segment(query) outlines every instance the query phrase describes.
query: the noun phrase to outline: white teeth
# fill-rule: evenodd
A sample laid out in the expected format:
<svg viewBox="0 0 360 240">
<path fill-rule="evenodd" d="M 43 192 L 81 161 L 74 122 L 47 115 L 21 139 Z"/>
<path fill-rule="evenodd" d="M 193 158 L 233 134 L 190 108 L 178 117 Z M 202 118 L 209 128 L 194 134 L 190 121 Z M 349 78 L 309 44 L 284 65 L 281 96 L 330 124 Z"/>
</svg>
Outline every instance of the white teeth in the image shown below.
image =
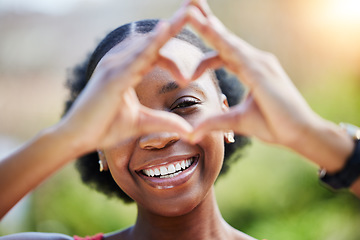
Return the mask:
<svg viewBox="0 0 360 240">
<path fill-rule="evenodd" d="M 181 170 L 180 172 L 176 172 L 176 173 L 163 176 L 160 176 L 160 178 L 171 178 L 176 176 L 182 172 Z"/>
<path fill-rule="evenodd" d="M 184 169 L 186 168 L 185 163 L 185 161 L 182 161 L 181 164 L 181 168 Z"/>
<path fill-rule="evenodd" d="M 177 171 L 181 170 L 181 166 L 178 162 L 175 167 L 176 171 Z"/>
<path fill-rule="evenodd" d="M 165 175 L 168 174 L 168 171 L 166 167 L 160 167 L 160 171 L 161 175 Z"/>
<path fill-rule="evenodd" d="M 183 169 L 184 170 L 187 169 L 194 161 L 193 157 L 192 159 L 184 160 L 175 164 L 169 164 L 167 167 L 163 166 L 159 167 L 161 168 L 144 169 L 143 172 L 146 176 L 152 177 L 169 178 L 173 177 L 181 173 Z"/>
<path fill-rule="evenodd" d="M 167 172 L 168 170 L 168 173 L 172 174 L 170 173 L 175 173 L 176 171 L 175 166 L 172 164 L 171 163 L 168 167 Z"/>
</svg>

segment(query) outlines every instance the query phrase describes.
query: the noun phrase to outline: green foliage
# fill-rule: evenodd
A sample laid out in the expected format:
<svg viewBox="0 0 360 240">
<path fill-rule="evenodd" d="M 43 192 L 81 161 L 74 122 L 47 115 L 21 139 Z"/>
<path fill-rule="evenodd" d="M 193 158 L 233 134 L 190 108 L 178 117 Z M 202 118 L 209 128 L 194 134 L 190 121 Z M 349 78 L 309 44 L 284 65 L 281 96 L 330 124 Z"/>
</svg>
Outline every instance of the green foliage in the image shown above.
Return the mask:
<svg viewBox="0 0 360 240">
<path fill-rule="evenodd" d="M 224 217 L 231 225 L 259 239 L 278 240 L 305 240 L 309 239 L 336 240 L 340 239 L 353 240 L 360 239 L 360 201 L 348 192 L 341 192 L 335 193 L 320 185 L 317 178 L 317 168 L 293 152 L 276 146 L 270 146 L 254 140 L 252 145 L 246 149 L 244 157 L 233 165 L 228 173 L 217 182 L 215 187 L 219 204 Z M 59 232 L 71 235 L 90 235 L 99 232 L 109 232 L 128 227 L 134 223 L 136 216 L 135 204 L 127 205 L 116 199 L 110 199 L 88 188 L 82 184 L 76 171 L 72 165 L 67 167 L 58 173 L 34 192 L 31 201 L 31 210 L 28 215 L 28 226 L 17 231 L 32 231 Z M 309 86 L 300 86 L 306 98 L 315 111 L 324 117 L 334 122 L 345 121 L 360 125 L 360 113 L 359 80 L 353 77 L 339 75 L 335 78 L 313 83 Z M 0 234 L 12 233 L 3 227 Z"/>
<path fill-rule="evenodd" d="M 360 201 L 347 192 L 334 193 L 319 184 L 316 173 L 317 169 L 313 166 L 304 162 L 299 156 L 286 150 L 269 146 L 255 142 L 247 156 L 233 167 L 227 176 L 216 185 L 219 204 L 225 218 L 231 225 L 259 239 L 290 239 L 294 240 L 313 239 L 359 239 L 360 233 L 356 230 L 360 223 Z"/>
</svg>

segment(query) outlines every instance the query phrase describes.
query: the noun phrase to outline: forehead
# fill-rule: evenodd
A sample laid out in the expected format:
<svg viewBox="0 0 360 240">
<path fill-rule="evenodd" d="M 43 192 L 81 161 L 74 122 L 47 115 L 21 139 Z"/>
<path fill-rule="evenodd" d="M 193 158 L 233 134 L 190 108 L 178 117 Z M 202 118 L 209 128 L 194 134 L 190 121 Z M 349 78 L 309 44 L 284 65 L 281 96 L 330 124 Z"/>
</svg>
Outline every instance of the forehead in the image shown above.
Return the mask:
<svg viewBox="0 0 360 240">
<path fill-rule="evenodd" d="M 171 59 L 177 66 L 181 72 L 184 76 L 190 78 L 194 71 L 204 54 L 196 47 L 185 41 L 174 38 L 169 41 L 160 49 L 160 53 L 167 58 Z M 167 71 L 166 66 L 160 66 L 155 65 L 153 69 L 145 75 L 144 79 L 161 80 L 167 81 L 171 78 L 174 82 L 173 76 L 171 76 L 169 71 Z M 209 77 L 209 74 L 203 74 L 206 75 Z"/>
<path fill-rule="evenodd" d="M 164 56 L 172 60 L 177 66 L 185 77 L 189 77 L 190 78 L 196 68 L 204 55 L 201 50 L 189 43 L 185 41 L 178 39 L 174 38 L 169 41 L 160 49 L 160 53 Z M 163 66 L 160 67 L 155 65 L 153 69 L 144 76 L 143 81 L 139 84 L 141 85 L 146 83 L 147 84 L 157 85 L 163 91 L 164 89 L 163 85 L 166 85 L 166 89 L 170 87 L 174 88 L 177 84 L 168 84 L 168 82 L 175 82 L 175 80 L 168 70 Z M 197 80 L 198 84 L 205 85 L 210 85 L 214 88 L 215 77 L 213 73 L 209 71 L 207 71 Z"/>
<path fill-rule="evenodd" d="M 200 49 L 189 43 L 185 41 L 175 38 L 171 38 L 159 51 L 162 55 L 174 61 L 185 76 L 190 76 L 193 72 L 204 54 L 202 53 Z M 136 41 L 141 41 L 148 34 L 143 34 L 133 33 L 133 34 L 121 42 L 116 45 L 107 53 L 104 55 L 112 55 L 121 52 L 128 51 L 133 48 L 132 44 Z"/>
<path fill-rule="evenodd" d="M 204 54 L 197 47 L 185 41 L 175 38 L 171 38 L 160 50 L 161 55 L 172 60 L 177 66 L 185 77 L 190 77 L 194 71 Z M 159 89 L 161 92 L 165 85 L 169 87 L 168 82 L 175 82 L 174 78 L 164 66 L 159 67 L 155 65 L 155 67 L 145 75 L 143 79 L 136 87 L 136 92 L 140 93 L 140 92 L 144 93 L 144 89 L 152 90 Z M 105 55 L 110 55 L 125 51 L 125 52 L 132 48 L 132 43 L 137 40 L 144 38 L 145 34 L 135 34 L 118 44 Z M 206 72 L 196 81 L 201 85 L 212 85 L 205 88 L 215 88 L 214 76 L 211 72 Z M 176 85 L 172 84 L 172 88 Z"/>
<path fill-rule="evenodd" d="M 190 77 L 193 72 L 197 66 L 204 54 L 198 48 L 193 45 L 189 43 L 179 39 L 173 38 L 168 42 L 160 49 L 160 53 L 174 61 L 182 72 L 186 77 Z"/>
</svg>

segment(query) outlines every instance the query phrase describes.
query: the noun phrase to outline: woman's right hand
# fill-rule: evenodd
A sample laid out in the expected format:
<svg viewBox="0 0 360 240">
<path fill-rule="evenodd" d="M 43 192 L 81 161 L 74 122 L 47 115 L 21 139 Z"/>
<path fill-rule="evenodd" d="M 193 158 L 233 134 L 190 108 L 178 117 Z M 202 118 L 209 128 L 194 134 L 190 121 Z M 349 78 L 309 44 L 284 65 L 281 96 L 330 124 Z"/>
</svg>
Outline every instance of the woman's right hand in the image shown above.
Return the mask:
<svg viewBox="0 0 360 240">
<path fill-rule="evenodd" d="M 59 123 L 43 131 L 21 148 L 6 158 L 0 161 L 0 187 L 2 196 L 7 196 L 0 199 L 0 219 L 4 216 L 17 202 L 52 174 L 68 163 L 82 155 L 100 148 L 110 147 L 128 138 L 159 131 L 174 132 L 185 138 L 192 128 L 186 120 L 172 113 L 148 109 L 140 104 L 133 87 L 141 81 L 143 76 L 154 66 L 160 66 L 170 71 L 180 86 L 186 81 L 181 72 L 172 60 L 163 56 L 159 52 L 160 48 L 174 35 L 183 28 L 186 22 L 186 8 L 181 8 L 170 20 L 160 22 L 154 31 L 141 38 L 135 38 L 128 41 L 126 47 L 123 51 L 116 47 L 101 60 L 88 83 L 69 111 Z"/>
<path fill-rule="evenodd" d="M 183 27 L 186 22 L 186 8 L 181 8 L 170 21 L 161 21 L 154 31 L 143 37 L 138 37 L 127 40 L 110 50 L 99 63 L 87 85 L 63 120 L 59 124 L 58 130 L 70 137 L 81 147 L 83 152 L 91 151 L 100 148 L 110 147 L 126 139 L 153 132 L 175 132 L 184 138 L 192 129 L 191 125 L 182 118 L 175 114 L 162 111 L 158 111 L 147 108 L 140 104 L 133 87 L 141 81 L 142 77 L 156 65 L 160 66 L 170 71 L 177 82 L 181 85 L 185 83 L 185 79 L 175 63 L 170 59 L 163 56 L 159 53 L 160 48 Z"/>
</svg>

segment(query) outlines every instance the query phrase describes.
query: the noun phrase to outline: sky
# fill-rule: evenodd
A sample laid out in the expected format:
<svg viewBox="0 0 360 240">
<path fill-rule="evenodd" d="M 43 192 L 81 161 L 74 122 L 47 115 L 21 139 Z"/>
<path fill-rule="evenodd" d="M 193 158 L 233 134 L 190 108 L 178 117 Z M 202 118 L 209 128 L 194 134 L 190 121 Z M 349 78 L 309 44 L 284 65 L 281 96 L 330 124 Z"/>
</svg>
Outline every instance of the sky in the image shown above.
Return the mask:
<svg viewBox="0 0 360 240">
<path fill-rule="evenodd" d="M 53 15 L 59 15 L 67 13 L 75 8 L 80 4 L 86 2 L 90 2 L 105 3 L 107 0 L 31 0 L 25 1 L 27 0 L 0 0 L 0 12 L 6 11 L 29 12 L 36 12 Z"/>
</svg>

